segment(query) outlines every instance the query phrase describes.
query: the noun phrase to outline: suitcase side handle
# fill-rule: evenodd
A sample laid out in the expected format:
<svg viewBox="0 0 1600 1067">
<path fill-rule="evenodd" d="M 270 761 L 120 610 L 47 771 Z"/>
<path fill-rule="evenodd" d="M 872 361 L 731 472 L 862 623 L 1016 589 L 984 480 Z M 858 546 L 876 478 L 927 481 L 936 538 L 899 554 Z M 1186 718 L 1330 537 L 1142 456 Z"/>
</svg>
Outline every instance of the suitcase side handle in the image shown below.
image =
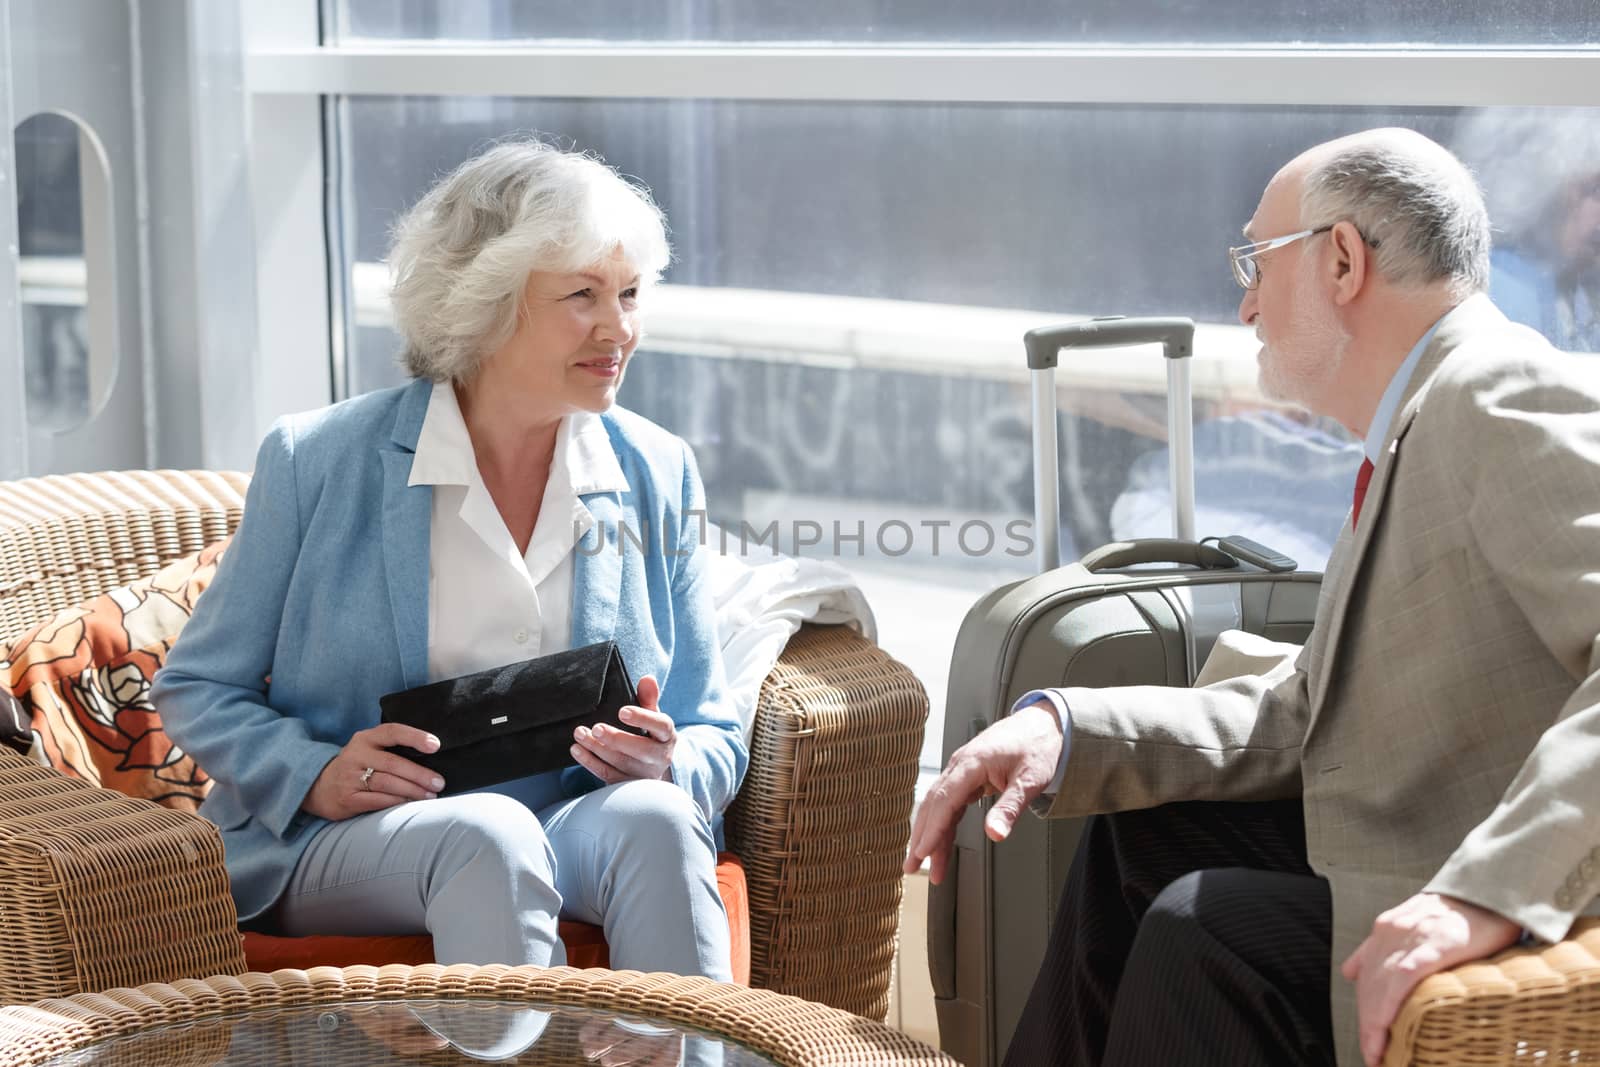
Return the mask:
<svg viewBox="0 0 1600 1067">
<path fill-rule="evenodd" d="M 952 847 L 943 882 L 928 887 L 927 938 L 929 973 L 935 999 L 954 1000 L 958 995 L 956 969 L 957 880 L 960 866 L 960 847 Z"/>
<path fill-rule="evenodd" d="M 1079 563 L 1092 573 L 1129 567 L 1140 564 L 1163 563 L 1186 565 L 1208 570 L 1236 568 L 1239 564 L 1234 557 L 1213 546 L 1189 541 L 1153 538 L 1122 542 L 1113 542 L 1095 549 L 1083 556 Z"/>
<path fill-rule="evenodd" d="M 984 806 L 980 804 L 968 809 L 963 815 L 950 850 L 943 880 L 938 884 L 929 884 L 926 932 L 929 973 L 935 999 L 949 1001 L 957 999 L 959 994 L 957 972 L 957 920 L 962 848 L 960 840 L 963 827 L 970 827 L 975 818 L 981 827 Z M 975 737 L 990 725 L 986 717 L 978 716 L 970 721 L 967 739 Z M 985 837 L 980 829 L 977 836 L 981 842 Z"/>
</svg>

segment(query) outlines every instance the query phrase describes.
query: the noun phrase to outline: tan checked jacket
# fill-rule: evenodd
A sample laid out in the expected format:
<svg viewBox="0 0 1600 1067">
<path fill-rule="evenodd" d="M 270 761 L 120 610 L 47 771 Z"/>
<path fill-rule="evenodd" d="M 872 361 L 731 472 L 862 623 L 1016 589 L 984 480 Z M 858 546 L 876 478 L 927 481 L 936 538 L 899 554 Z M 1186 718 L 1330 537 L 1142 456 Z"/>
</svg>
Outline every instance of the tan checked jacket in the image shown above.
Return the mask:
<svg viewBox="0 0 1600 1067">
<path fill-rule="evenodd" d="M 1547 940 L 1559 940 L 1600 891 L 1600 360 L 1557 353 L 1536 333 L 1508 322 L 1486 297 L 1475 295 L 1444 317 L 1415 371 L 1370 484 L 1359 528 L 1343 530 L 1330 559 L 1311 637 L 1294 662 L 1190 690 L 1144 687 L 1065 691 L 1073 725 L 1065 781 L 1048 814 L 1061 817 L 1155 806 L 1172 801 L 1304 798 L 1309 864 L 1330 882 L 1333 902 L 1332 1002 L 1341 1065 L 1360 1064 L 1353 989 L 1336 968 L 1368 933 L 1378 913 L 1427 888 L 1493 909 Z"/>
</svg>

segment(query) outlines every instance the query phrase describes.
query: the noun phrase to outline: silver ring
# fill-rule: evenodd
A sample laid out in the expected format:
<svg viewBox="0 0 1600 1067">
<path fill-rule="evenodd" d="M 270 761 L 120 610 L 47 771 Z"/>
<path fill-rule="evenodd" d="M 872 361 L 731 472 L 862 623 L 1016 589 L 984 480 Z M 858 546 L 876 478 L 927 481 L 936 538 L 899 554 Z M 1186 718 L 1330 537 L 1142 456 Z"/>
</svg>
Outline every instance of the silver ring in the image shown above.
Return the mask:
<svg viewBox="0 0 1600 1067">
<path fill-rule="evenodd" d="M 375 772 L 375 768 L 371 767 L 366 767 L 360 775 L 360 790 L 370 790 L 370 781 Z"/>
</svg>

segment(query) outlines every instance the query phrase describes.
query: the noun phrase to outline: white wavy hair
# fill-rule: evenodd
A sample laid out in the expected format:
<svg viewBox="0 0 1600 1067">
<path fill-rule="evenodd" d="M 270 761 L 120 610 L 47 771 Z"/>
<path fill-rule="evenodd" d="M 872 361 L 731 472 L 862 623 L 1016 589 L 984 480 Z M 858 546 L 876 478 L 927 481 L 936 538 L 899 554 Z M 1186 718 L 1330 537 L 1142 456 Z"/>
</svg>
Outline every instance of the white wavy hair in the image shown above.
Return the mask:
<svg viewBox="0 0 1600 1067">
<path fill-rule="evenodd" d="M 646 189 L 627 180 L 597 158 L 530 139 L 502 142 L 462 164 L 438 182 L 395 224 L 389 257 L 393 318 L 405 344 L 400 359 L 412 377 L 457 381 L 471 379 L 483 358 L 507 340 L 515 330 L 527 277 L 533 271 L 580 272 L 620 251 L 640 272 L 641 286 L 655 281 L 671 259 L 664 217 Z"/>
<path fill-rule="evenodd" d="M 1337 148 L 1305 177 L 1301 198 L 1301 224 L 1312 228 L 1348 218 L 1373 247 L 1377 274 L 1396 285 L 1416 288 L 1444 280 L 1458 297 L 1486 290 L 1489 276 L 1490 228 L 1482 194 L 1471 173 L 1447 150 L 1412 130 L 1377 130 Z"/>
</svg>

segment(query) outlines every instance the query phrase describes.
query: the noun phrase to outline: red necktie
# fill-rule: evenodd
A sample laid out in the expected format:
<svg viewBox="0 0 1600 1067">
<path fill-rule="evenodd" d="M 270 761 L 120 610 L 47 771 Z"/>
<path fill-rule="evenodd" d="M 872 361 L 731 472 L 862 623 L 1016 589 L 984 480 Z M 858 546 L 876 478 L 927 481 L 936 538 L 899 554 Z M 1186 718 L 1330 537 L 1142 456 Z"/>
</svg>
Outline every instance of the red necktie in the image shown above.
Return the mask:
<svg viewBox="0 0 1600 1067">
<path fill-rule="evenodd" d="M 1353 529 L 1359 519 L 1362 506 L 1374 470 L 1374 466 L 1370 459 L 1364 459 L 1357 476 L 1354 489 L 1353 504 L 1351 524 Z"/>
</svg>

